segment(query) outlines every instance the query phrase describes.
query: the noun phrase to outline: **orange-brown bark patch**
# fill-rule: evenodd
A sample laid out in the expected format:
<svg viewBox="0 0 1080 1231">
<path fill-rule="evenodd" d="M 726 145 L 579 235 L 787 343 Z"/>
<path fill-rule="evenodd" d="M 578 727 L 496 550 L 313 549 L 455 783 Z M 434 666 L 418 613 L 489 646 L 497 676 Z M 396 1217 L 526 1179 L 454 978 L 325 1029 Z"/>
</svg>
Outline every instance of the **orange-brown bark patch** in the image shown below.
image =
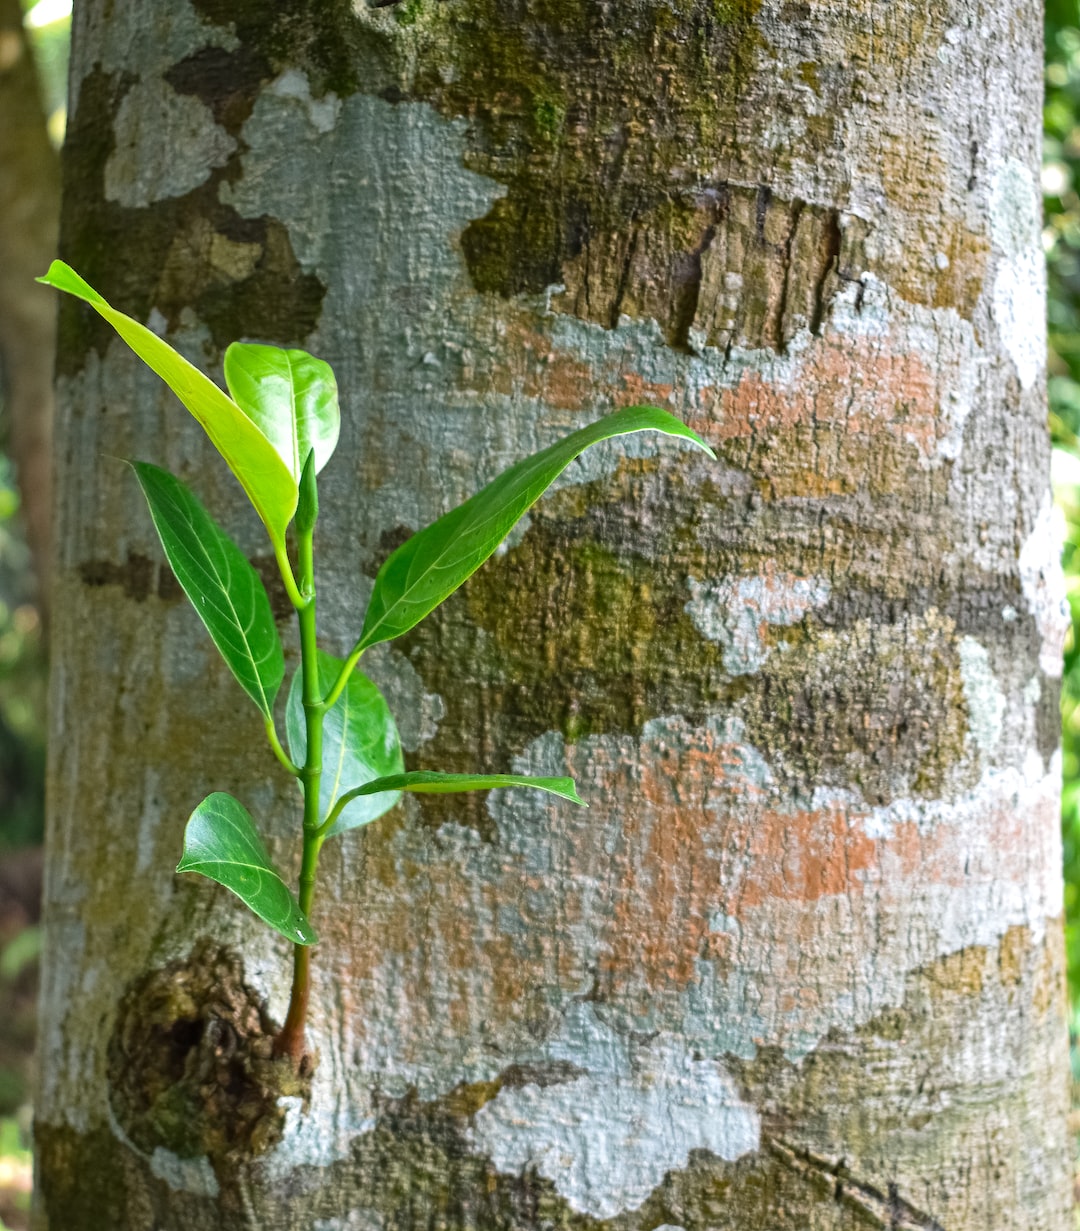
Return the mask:
<svg viewBox="0 0 1080 1231">
<path fill-rule="evenodd" d="M 620 405 L 652 404 L 665 407 L 675 391 L 674 384 L 647 380 L 638 373 L 631 371 L 622 373 L 620 377 L 620 387 L 615 393 L 615 400 Z"/>
<path fill-rule="evenodd" d="M 710 421 L 705 429 L 712 438 L 727 439 L 759 436 L 804 425 L 841 427 L 845 435 L 871 437 L 883 432 L 915 446 L 924 457 L 932 452 L 938 436 L 937 391 L 932 372 L 920 355 L 891 348 L 888 343 L 840 338 L 813 345 L 790 385 L 771 384 L 755 371 L 747 372 L 733 388 L 719 389 L 702 397 Z M 804 469 L 830 460 L 814 453 L 801 459 Z"/>
<path fill-rule="evenodd" d="M 383 993 L 388 970 L 409 1006 L 409 1029 L 401 1044 L 401 1061 L 422 1064 L 431 1038 L 469 1037 L 489 1023 L 501 1030 L 541 1030 L 554 1006 L 592 986 L 600 997 L 648 1006 L 657 997 L 679 995 L 697 979 L 703 959 L 723 969 L 738 958 L 740 927 L 759 928 L 761 913 L 784 922 L 791 959 L 776 994 L 793 1014 L 819 994 L 802 968 L 805 954 L 821 943 L 821 913 L 813 907 L 824 899 L 875 897 L 876 908 L 894 912 L 930 885 L 962 889 L 976 884 L 1028 886 L 1031 834 L 1054 824 L 1051 794 L 1017 798 L 1011 783 L 958 803 L 929 804 L 922 821 L 874 816 L 865 807 L 835 799 L 817 807 L 792 805 L 754 749 L 744 744 L 735 729 L 693 728 L 678 719 L 650 727 L 644 736 L 588 740 L 568 749 L 569 768 L 591 806 L 588 813 L 556 804 L 522 818 L 500 811 L 498 832 L 490 844 L 475 838 L 477 856 L 441 851 L 437 835 L 409 834 L 413 858 L 401 859 L 402 835 L 367 833 L 366 892 L 358 905 L 350 969 L 350 1014 L 362 1036 L 365 999 Z M 1006 937 L 1002 950 L 1002 981 L 1027 962 Z M 967 985 L 982 975 L 965 959 L 943 974 Z"/>
<path fill-rule="evenodd" d="M 807 903 L 828 895 L 848 894 L 859 891 L 863 880 L 859 874 L 874 866 L 878 857 L 877 843 L 868 837 L 860 823 L 862 818 L 835 804 L 814 810 L 790 811 L 764 811 L 756 816 L 746 844 L 747 875 L 738 882 L 738 893 L 728 893 L 729 912 L 733 915 L 774 898 Z"/>
</svg>

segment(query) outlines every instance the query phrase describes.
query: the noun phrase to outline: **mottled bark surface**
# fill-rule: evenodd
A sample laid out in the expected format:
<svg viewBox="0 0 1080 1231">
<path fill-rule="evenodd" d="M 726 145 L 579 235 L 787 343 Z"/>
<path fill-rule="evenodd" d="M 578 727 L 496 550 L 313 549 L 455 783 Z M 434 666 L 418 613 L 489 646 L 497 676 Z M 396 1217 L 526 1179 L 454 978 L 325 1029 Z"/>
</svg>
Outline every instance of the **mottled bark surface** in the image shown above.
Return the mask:
<svg viewBox="0 0 1080 1231">
<path fill-rule="evenodd" d="M 189 478 L 253 556 L 265 556 L 256 519 L 191 422 L 87 310 L 63 305 L 58 573 L 37 1226 L 52 1231 L 576 1226 L 626 1229 L 1067 1228 L 1069 1224 L 1056 751 L 1061 592 L 1049 522 L 1037 159 L 1041 13 L 1032 3 L 748 0 L 406 0 L 386 7 L 86 0 L 77 10 L 63 255 L 108 296 L 215 372 L 231 338 L 305 345 L 334 364 L 344 393 L 344 441 L 322 484 L 320 607 L 330 648 L 348 648 L 373 574 L 393 546 L 513 460 L 608 409 L 645 401 L 671 407 L 717 446 L 720 464 L 644 438 L 584 458 L 494 559 L 424 627 L 364 660 L 398 711 L 410 769 L 574 772 L 589 812 L 511 793 L 416 802 L 326 848 L 311 1036 L 320 1053 L 309 1092 L 275 1098 L 261 1065 L 287 993 L 288 955 L 222 890 L 171 874 L 187 812 L 208 789 L 232 790 L 263 821 L 283 862 L 296 861 L 294 794 L 164 566 L 122 455 L 154 459 Z"/>
</svg>

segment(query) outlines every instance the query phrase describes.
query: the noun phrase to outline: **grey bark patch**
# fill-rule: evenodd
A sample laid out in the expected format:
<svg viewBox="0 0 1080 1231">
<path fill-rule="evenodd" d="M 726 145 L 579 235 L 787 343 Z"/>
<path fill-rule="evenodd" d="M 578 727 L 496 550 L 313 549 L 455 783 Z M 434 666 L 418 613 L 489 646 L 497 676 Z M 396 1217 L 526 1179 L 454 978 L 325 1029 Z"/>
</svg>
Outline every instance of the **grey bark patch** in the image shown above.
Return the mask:
<svg viewBox="0 0 1080 1231">
<path fill-rule="evenodd" d="M 123 98 L 114 118 L 114 149 L 104 167 L 104 189 L 106 199 L 130 208 L 142 208 L 164 198 L 181 196 L 208 180 L 213 168 L 223 166 L 237 147 L 234 139 L 214 121 L 210 110 L 197 99 L 181 95 L 159 77 L 135 85 Z"/>
<path fill-rule="evenodd" d="M 120 1126 L 138 1150 L 152 1155 L 160 1148 L 182 1159 L 206 1156 L 219 1163 L 254 1157 L 268 1151 L 281 1137 L 285 1113 L 278 1100 L 283 1096 L 304 1096 L 310 1084 L 310 1073 L 296 1073 L 288 1059 L 274 1060 L 271 1053 L 276 1030 L 261 996 L 245 983 L 242 962 L 236 955 L 207 941 L 198 943 L 188 958 L 145 973 L 129 987 L 120 1004 L 108 1051 L 109 1102 Z"/>
<path fill-rule="evenodd" d="M 594 1217 L 607 1218 L 641 1206 L 669 1171 L 684 1168 L 694 1150 L 707 1150 L 728 1161 L 758 1151 L 761 1129 L 755 1110 L 740 1100 L 724 1065 L 695 1053 L 682 1040 L 662 1035 L 643 1044 L 616 1034 L 589 1003 L 571 1006 L 559 1033 L 545 1044 L 554 1057 L 584 1070 L 578 1078 L 543 1088 L 531 1082 L 502 1093 L 479 1110 L 473 1120 L 475 1137 L 501 1170 L 513 1173 L 533 1167 L 552 1181 L 571 1207 Z"/>
</svg>

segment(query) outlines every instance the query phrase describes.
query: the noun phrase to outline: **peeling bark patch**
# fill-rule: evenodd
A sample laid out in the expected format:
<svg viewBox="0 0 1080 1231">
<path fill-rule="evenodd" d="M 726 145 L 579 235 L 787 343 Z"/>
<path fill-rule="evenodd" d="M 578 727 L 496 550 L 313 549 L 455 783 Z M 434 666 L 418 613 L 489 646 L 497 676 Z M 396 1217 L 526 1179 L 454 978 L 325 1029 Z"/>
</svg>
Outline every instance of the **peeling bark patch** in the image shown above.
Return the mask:
<svg viewBox="0 0 1080 1231">
<path fill-rule="evenodd" d="M 181 196 L 208 180 L 214 167 L 223 166 L 236 149 L 236 141 L 216 124 L 208 108 L 197 99 L 178 95 L 167 82 L 157 77 L 137 84 L 125 94 L 114 119 L 114 147 L 104 167 L 104 193 L 107 200 L 132 209 L 143 208 L 160 199 Z"/>
<path fill-rule="evenodd" d="M 685 608 L 704 636 L 722 646 L 725 669 L 734 676 L 755 672 L 762 666 L 769 652 L 763 640 L 767 626 L 790 626 L 799 622 L 808 611 L 828 602 L 830 583 L 824 578 L 805 578 L 779 572 L 767 561 L 763 573 L 741 578 L 727 578 L 714 582 L 701 582 L 691 577 L 688 582 L 692 597 Z"/>
<path fill-rule="evenodd" d="M 801 332 L 821 333 L 831 299 L 843 278 L 857 279 L 862 270 L 852 265 L 852 254 L 844 250 L 839 212 L 802 202 L 780 200 L 765 184 L 752 191 L 723 184 L 713 192 L 713 217 L 694 255 L 697 265 L 692 283 L 692 313 L 686 313 L 686 336 L 696 351 L 706 346 L 783 349 Z M 646 299 L 634 316 L 658 316 Z M 647 287 L 654 274 L 647 264 L 640 272 L 639 280 Z"/>
<path fill-rule="evenodd" d="M 703 171 L 723 163 L 723 149 L 737 144 L 738 89 L 765 43 L 754 21 L 760 4 L 696 0 L 676 5 L 645 4 L 623 9 L 473 0 L 451 5 L 414 3 L 382 52 L 388 84 L 383 97 L 431 102 L 443 115 L 468 118 L 475 132 L 465 165 L 506 185 L 506 194 L 464 231 L 461 243 L 475 289 L 511 298 L 562 284 L 552 302 L 561 311 L 613 328 L 623 316 L 656 318 L 669 344 L 681 350 L 721 336 L 750 338 L 755 345 L 779 346 L 797 328 L 821 323 L 824 279 L 839 255 L 839 233 L 836 212 L 803 201 L 775 199 L 766 183 L 746 186 Z M 368 16 L 369 36 L 387 38 L 392 28 L 380 17 Z M 745 281 L 745 293 L 732 309 L 736 279 Z"/>
<path fill-rule="evenodd" d="M 545 1087 L 529 1084 L 504 1092 L 480 1109 L 474 1119 L 473 1141 L 505 1173 L 534 1169 L 550 1179 L 572 1208 L 600 1219 L 638 1208 L 670 1171 L 685 1168 L 694 1149 L 709 1150 L 721 1159 L 733 1160 L 758 1148 L 761 1130 L 755 1110 L 741 1101 L 723 1066 L 712 1060 L 694 1057 L 681 1040 L 663 1037 L 635 1046 L 606 1027 L 589 1004 L 571 1006 L 559 1035 L 548 1043 L 551 1053 L 589 1071 L 574 1080 Z"/>
<path fill-rule="evenodd" d="M 800 330 L 821 331 L 841 254 L 838 213 L 804 203 L 776 199 L 765 184 L 752 189 L 721 183 L 688 198 L 677 194 L 654 209 L 636 214 L 629 230 L 618 220 L 593 219 L 595 207 L 580 206 L 584 218 L 577 229 L 564 222 L 558 247 L 532 270 L 519 264 L 520 236 L 538 223 L 537 209 L 573 209 L 571 204 L 550 199 L 521 201 L 512 194 L 499 200 L 485 218 L 469 225 L 461 241 L 477 289 L 508 296 L 539 292 L 557 282 L 561 288 L 549 296 L 552 308 L 614 329 L 623 318 L 658 320 L 670 347 L 694 353 L 707 346 L 785 349 Z"/>
<path fill-rule="evenodd" d="M 172 185 L 183 194 L 144 200 L 145 192 L 121 173 L 126 164 L 116 161 L 118 146 L 112 129 L 100 125 L 100 115 L 117 111 L 130 91 L 142 88 L 130 79 L 95 69 L 82 82 L 79 107 L 69 120 L 70 141 L 63 156 L 65 208 L 62 224 L 62 255 L 114 305 L 144 323 L 155 308 L 172 331 L 193 312 L 208 325 L 219 354 L 232 341 L 245 336 L 283 345 L 302 343 L 319 321 L 325 289 L 322 281 L 300 268 L 286 228 L 273 217 L 244 218 L 219 199 L 221 185 L 235 171 L 236 151 L 201 180 L 189 177 Z M 90 309 L 66 297 L 60 306 L 61 374 L 77 375 L 89 347 L 103 356 L 113 336 L 112 328 Z M 145 267 L 116 258 L 116 254 L 135 249 L 149 254 Z M 148 282 L 141 269 L 156 270 L 156 277 Z M 169 161 L 183 163 L 169 145 Z M 202 107 L 193 97 L 185 102 Z"/>
<path fill-rule="evenodd" d="M 108 1047 L 108 1074 L 111 1108 L 128 1138 L 139 1150 L 152 1154 L 160 1148 L 182 1159 L 206 1156 L 217 1163 L 265 1154 L 281 1137 L 285 1112 L 278 1102 L 283 1095 L 304 1095 L 310 1084 L 310 1075 L 297 1075 L 287 1060 L 272 1060 L 274 1028 L 261 997 L 244 982 L 242 964 L 234 954 L 201 941 L 187 960 L 173 962 L 140 978 L 124 995 Z"/>
</svg>

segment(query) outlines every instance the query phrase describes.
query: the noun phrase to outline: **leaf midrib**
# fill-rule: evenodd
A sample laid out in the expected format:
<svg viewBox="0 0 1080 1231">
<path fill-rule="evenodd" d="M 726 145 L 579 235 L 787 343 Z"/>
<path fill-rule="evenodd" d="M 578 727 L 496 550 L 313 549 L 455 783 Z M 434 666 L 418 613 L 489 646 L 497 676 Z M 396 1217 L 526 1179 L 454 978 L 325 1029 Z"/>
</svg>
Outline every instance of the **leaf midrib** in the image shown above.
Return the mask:
<svg viewBox="0 0 1080 1231">
<path fill-rule="evenodd" d="M 254 681 L 262 700 L 261 708 L 265 714 L 271 713 L 271 703 L 261 678 L 258 663 L 253 653 L 248 636 L 248 627 L 241 622 L 240 614 L 236 608 L 228 585 L 222 577 L 214 563 L 207 546 L 198 535 L 194 523 L 188 515 L 186 510 L 172 502 L 172 506 L 178 513 L 189 529 L 202 554 L 209 563 L 208 571 L 219 587 L 234 618 L 234 625 L 240 634 L 243 645 L 254 676 Z M 244 581 L 250 594 L 250 578 L 245 577 Z M 190 551 L 191 556 L 197 560 L 195 553 Z"/>
</svg>

